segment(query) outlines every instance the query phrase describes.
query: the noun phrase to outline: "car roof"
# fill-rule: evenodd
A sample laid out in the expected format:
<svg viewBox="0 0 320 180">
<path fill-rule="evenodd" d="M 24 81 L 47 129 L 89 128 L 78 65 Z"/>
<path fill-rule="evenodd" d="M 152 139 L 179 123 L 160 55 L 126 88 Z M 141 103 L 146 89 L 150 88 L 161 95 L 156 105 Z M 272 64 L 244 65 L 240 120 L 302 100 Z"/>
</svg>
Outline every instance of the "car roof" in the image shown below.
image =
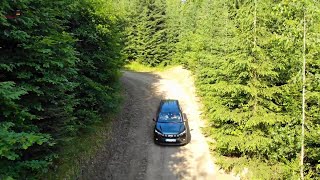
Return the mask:
<svg viewBox="0 0 320 180">
<path fill-rule="evenodd" d="M 161 100 L 160 111 L 161 112 L 180 112 L 178 100 Z"/>
</svg>

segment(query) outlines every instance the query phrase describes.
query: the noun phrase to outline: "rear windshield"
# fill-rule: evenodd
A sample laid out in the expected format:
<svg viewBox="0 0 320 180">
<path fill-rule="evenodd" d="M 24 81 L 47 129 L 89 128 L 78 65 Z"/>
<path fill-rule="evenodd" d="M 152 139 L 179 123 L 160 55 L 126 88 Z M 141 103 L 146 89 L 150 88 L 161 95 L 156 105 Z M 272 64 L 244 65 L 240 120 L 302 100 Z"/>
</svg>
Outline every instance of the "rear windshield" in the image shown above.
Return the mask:
<svg viewBox="0 0 320 180">
<path fill-rule="evenodd" d="M 159 112 L 158 121 L 159 122 L 181 122 L 181 116 L 179 112 L 161 112 L 160 114 Z"/>
</svg>

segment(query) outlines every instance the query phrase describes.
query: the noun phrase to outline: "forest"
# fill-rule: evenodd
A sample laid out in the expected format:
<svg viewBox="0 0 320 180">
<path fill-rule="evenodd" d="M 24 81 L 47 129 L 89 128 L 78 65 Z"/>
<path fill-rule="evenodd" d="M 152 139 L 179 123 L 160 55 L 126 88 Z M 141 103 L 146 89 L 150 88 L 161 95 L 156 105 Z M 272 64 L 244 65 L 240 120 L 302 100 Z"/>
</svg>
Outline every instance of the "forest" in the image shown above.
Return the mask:
<svg viewBox="0 0 320 180">
<path fill-rule="evenodd" d="M 249 179 L 320 179 L 320 4 L 319 0 L 189 0 L 97 0 L 57 1 L 41 0 L 17 1 L 5 1 L 0 3 L 0 140 L 0 179 L 15 179 L 42 178 L 46 172 L 51 171 L 63 148 L 64 143 L 82 134 L 96 122 L 100 121 L 119 106 L 121 97 L 119 82 L 120 71 L 124 64 L 130 62 L 138 62 L 147 66 L 181 65 L 185 68 L 191 70 L 195 77 L 197 92 L 203 106 L 203 118 L 208 124 L 204 132 L 216 141 L 210 146 L 213 153 L 218 159 L 218 164 L 227 171 L 249 169 Z"/>
<path fill-rule="evenodd" d="M 320 1 L 293 1 L 281 0 L 277 1 L 259 0 L 252 1 L 240 0 L 231 1 L 215 0 L 201 0 L 173 1 L 155 0 L 153 1 L 138 1 L 137 6 L 133 8 L 126 32 L 128 40 L 125 47 L 127 59 L 131 61 L 137 61 L 150 66 L 164 65 L 172 63 L 180 64 L 193 72 L 196 78 L 197 93 L 201 98 L 205 113 L 202 117 L 209 123 L 206 132 L 217 141 L 212 147 L 213 151 L 220 156 L 220 165 L 228 170 L 238 167 L 249 167 L 249 171 L 254 172 L 253 179 L 297 179 L 304 176 L 311 179 L 320 177 L 320 79 L 320 58 L 319 54 L 320 28 L 319 20 Z M 300 152 L 304 152 L 303 159 Z"/>
<path fill-rule="evenodd" d="M 123 26 L 121 20 L 112 13 L 109 1 L 92 1 L 88 0 L 72 1 L 32 0 L 28 1 L 1 1 L 0 7 L 0 91 L 0 179 L 38 179 L 52 168 L 55 162 L 59 157 L 59 153 L 63 151 L 65 143 L 86 132 L 90 125 L 103 119 L 105 115 L 113 111 L 118 105 L 120 99 L 118 81 L 119 71 L 123 63 L 121 53 L 122 42 L 120 37 Z M 105 11 L 108 7 L 111 11 Z"/>
</svg>

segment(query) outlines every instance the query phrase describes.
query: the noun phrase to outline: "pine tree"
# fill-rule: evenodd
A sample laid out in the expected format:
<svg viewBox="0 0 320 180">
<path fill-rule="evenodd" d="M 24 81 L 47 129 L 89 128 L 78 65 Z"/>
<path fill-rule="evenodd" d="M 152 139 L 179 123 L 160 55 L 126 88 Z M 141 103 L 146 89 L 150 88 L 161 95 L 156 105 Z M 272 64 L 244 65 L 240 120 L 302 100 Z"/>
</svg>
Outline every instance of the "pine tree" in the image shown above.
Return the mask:
<svg viewBox="0 0 320 180">
<path fill-rule="evenodd" d="M 2 2 L 0 8 L 0 30 L 5 33 L 0 33 L 0 137 L 0 179 L 21 179 L 40 178 L 49 168 L 62 150 L 65 142 L 80 133 L 94 122 L 103 118 L 105 114 L 115 109 L 119 98 L 117 81 L 118 83 L 119 70 L 122 65 L 121 48 L 121 42 L 122 21 L 116 17 L 116 12 L 106 12 L 107 0 L 91 1 L 50 1 L 46 0 L 32 1 L 10 1 Z"/>
<path fill-rule="evenodd" d="M 209 132 L 216 139 L 215 150 L 221 155 L 241 158 L 260 163 L 268 173 L 264 172 L 257 167 L 255 177 L 261 179 L 270 179 L 274 178 L 293 179 L 299 177 L 299 157 L 300 149 L 302 93 L 301 69 L 303 53 L 303 24 L 304 10 L 307 14 L 306 19 L 307 24 L 306 41 L 306 100 L 305 143 L 304 174 L 308 178 L 314 178 L 319 176 L 319 108 L 319 62 L 318 58 L 319 24 L 319 2 L 310 0 L 304 1 L 289 1 L 285 0 L 277 1 L 258 0 L 252 1 L 245 0 L 227 1 L 218 0 L 180 1 L 167 0 L 165 9 L 165 37 L 167 41 L 167 60 L 172 59 L 177 62 L 192 70 L 196 76 L 197 93 L 201 96 L 205 111 L 205 117 L 209 122 Z M 154 5 L 155 1 L 141 1 L 133 22 L 134 28 L 130 29 L 130 46 L 133 59 L 154 66 L 160 63 L 157 53 L 161 52 L 154 42 L 162 42 L 154 30 L 156 19 L 157 9 Z"/>
<path fill-rule="evenodd" d="M 127 51 L 129 60 L 136 60 L 142 63 L 150 66 L 154 66 L 158 65 L 163 62 L 168 61 L 168 42 L 167 38 L 166 15 L 166 6 L 165 1 L 161 0 L 149 0 L 147 1 L 139 1 L 137 14 L 132 15 L 132 21 L 127 28 L 128 33 L 127 38 L 129 42 L 127 44 Z"/>
<path fill-rule="evenodd" d="M 204 97 L 204 107 L 208 113 L 206 118 L 210 120 L 213 135 L 217 141 L 216 150 L 226 156 L 241 156 L 259 159 L 268 159 L 269 163 L 274 164 L 279 162 L 292 166 L 291 171 L 277 171 L 284 176 L 290 177 L 297 175 L 297 165 L 289 165 L 297 159 L 297 154 L 299 150 L 299 116 L 298 100 L 297 85 L 292 83 L 292 78 L 296 76 L 296 71 L 299 67 L 299 56 L 302 52 L 293 48 L 301 45 L 301 41 L 290 41 L 291 44 L 285 44 L 283 40 L 289 40 L 288 32 L 292 32 L 294 27 L 296 33 L 301 33 L 300 16 L 288 21 L 286 15 L 292 16 L 293 11 L 301 12 L 301 9 L 281 9 L 289 7 L 301 7 L 301 5 L 293 6 L 291 4 L 279 3 L 270 4 L 270 2 L 260 0 L 255 2 L 247 1 L 226 2 L 222 1 L 204 1 L 199 14 L 197 14 L 196 28 L 192 36 L 185 37 L 179 42 L 186 42 L 183 59 L 187 59 L 187 66 L 194 70 L 197 76 L 198 91 L 200 95 Z M 280 23 L 294 22 L 288 26 L 293 28 L 289 30 Z M 193 56 L 185 56 L 190 53 Z M 214 11 L 208 15 L 210 10 Z"/>
<path fill-rule="evenodd" d="M 305 7 L 306 31 L 306 95 L 306 99 L 305 106 L 306 113 L 305 132 L 306 136 L 305 141 L 305 154 L 304 161 L 305 171 L 306 178 L 312 178 L 317 179 L 320 175 L 320 141 L 319 143 L 320 136 L 319 131 L 320 133 L 320 68 L 319 51 L 320 23 L 319 25 L 320 9 L 319 2 L 315 1 L 306 1 Z"/>
<path fill-rule="evenodd" d="M 1 17 L 7 16 L 6 19 L 1 18 L 1 29 L 4 33 L 0 35 L 1 50 L 0 65 L 1 70 L 0 83 L 1 90 L 0 137 L 1 140 L 0 151 L 1 158 L 0 163 L 0 179 L 9 175 L 14 178 L 26 178 L 26 174 L 30 172 L 38 172 L 49 165 L 52 154 L 48 153 L 54 143 L 52 133 L 65 130 L 62 125 L 66 122 L 75 120 L 72 114 L 75 103 L 72 91 L 76 86 L 75 82 L 68 78 L 68 77 L 77 75 L 75 67 L 76 57 L 76 53 L 73 47 L 74 41 L 70 34 L 64 33 L 62 17 L 58 9 L 64 6 L 67 3 L 59 2 L 44 1 L 20 1 L 4 2 L 4 6 L 1 6 Z M 13 12 L 11 11 L 20 10 L 20 15 L 13 18 L 9 18 Z"/>
<path fill-rule="evenodd" d="M 180 23 L 179 30 L 178 41 L 175 46 L 176 46 L 176 52 L 173 56 L 173 61 L 174 61 L 181 64 L 190 69 L 193 66 L 189 65 L 189 64 L 194 61 L 195 57 L 195 53 L 192 49 L 193 42 L 196 38 L 195 37 L 194 31 L 196 30 L 196 22 L 197 12 L 199 11 L 201 2 L 195 1 L 188 1 L 186 2 L 181 2 L 180 6 L 179 7 L 179 25 Z"/>
</svg>

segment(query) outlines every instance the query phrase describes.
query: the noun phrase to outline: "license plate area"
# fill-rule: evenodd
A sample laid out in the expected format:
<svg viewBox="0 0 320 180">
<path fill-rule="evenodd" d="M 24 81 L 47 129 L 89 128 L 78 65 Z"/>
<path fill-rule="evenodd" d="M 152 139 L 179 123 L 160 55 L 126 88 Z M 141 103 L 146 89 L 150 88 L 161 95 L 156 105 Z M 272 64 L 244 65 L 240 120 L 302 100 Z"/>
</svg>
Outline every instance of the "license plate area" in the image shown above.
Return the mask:
<svg viewBox="0 0 320 180">
<path fill-rule="evenodd" d="M 165 139 L 166 142 L 176 142 L 176 139 Z"/>
</svg>

